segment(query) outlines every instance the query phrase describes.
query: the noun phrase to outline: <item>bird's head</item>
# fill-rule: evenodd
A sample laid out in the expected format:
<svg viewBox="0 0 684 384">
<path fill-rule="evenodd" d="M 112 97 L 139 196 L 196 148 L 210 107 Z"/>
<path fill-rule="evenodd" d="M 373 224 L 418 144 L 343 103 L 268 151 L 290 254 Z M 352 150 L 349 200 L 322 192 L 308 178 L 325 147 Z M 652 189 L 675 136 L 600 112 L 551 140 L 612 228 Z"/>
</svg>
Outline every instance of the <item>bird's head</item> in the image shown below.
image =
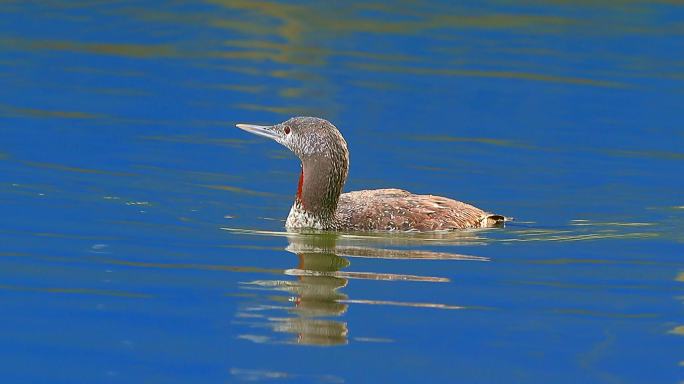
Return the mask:
<svg viewBox="0 0 684 384">
<path fill-rule="evenodd" d="M 312 158 L 323 157 L 329 157 L 333 155 L 342 155 L 346 158 L 348 158 L 347 144 L 337 128 L 331 123 L 324 119 L 313 117 L 293 117 L 288 120 L 278 124 L 269 126 L 264 126 L 249 124 L 236 124 L 237 127 L 251 133 L 272 139 L 288 148 L 304 162 Z"/>
</svg>

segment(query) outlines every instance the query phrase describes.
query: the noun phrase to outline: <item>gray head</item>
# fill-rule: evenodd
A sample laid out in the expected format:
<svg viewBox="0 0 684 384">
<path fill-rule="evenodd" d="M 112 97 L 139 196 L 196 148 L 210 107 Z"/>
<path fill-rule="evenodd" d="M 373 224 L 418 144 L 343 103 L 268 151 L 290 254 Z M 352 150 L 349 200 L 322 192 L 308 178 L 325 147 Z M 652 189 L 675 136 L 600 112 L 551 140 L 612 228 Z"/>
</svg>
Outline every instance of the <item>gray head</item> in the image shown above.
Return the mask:
<svg viewBox="0 0 684 384">
<path fill-rule="evenodd" d="M 332 215 L 336 208 L 338 199 L 347 176 L 349 160 L 349 156 L 346 142 L 336 127 L 327 120 L 314 117 L 294 117 L 284 122 L 270 126 L 262 126 L 247 124 L 236 124 L 237 127 L 251 133 L 270 138 L 290 149 L 302 161 L 302 168 L 296 202 L 300 203 L 305 210 L 322 215 Z"/>
<path fill-rule="evenodd" d="M 270 138 L 290 149 L 295 154 L 302 160 L 312 156 L 325 156 L 334 152 L 343 153 L 347 153 L 347 146 L 346 142 L 336 127 L 331 123 L 324 119 L 313 117 L 293 117 L 288 120 L 278 124 L 270 126 L 262 126 L 247 124 L 236 124 L 237 127 L 251 133 Z"/>
</svg>

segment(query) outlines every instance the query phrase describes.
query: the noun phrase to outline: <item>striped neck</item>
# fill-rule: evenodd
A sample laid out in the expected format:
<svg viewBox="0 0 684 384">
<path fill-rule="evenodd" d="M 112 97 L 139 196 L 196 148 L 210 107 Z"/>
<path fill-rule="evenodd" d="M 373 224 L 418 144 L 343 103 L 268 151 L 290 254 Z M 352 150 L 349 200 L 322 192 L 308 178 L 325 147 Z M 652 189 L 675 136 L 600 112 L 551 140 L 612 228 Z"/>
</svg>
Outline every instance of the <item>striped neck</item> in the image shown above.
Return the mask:
<svg viewBox="0 0 684 384">
<path fill-rule="evenodd" d="M 348 173 L 348 155 L 346 151 L 339 154 L 313 156 L 303 159 L 296 197 L 286 225 L 291 228 L 305 228 L 330 229 L 333 225 L 338 202 Z M 296 216 L 291 220 L 292 215 Z"/>
</svg>

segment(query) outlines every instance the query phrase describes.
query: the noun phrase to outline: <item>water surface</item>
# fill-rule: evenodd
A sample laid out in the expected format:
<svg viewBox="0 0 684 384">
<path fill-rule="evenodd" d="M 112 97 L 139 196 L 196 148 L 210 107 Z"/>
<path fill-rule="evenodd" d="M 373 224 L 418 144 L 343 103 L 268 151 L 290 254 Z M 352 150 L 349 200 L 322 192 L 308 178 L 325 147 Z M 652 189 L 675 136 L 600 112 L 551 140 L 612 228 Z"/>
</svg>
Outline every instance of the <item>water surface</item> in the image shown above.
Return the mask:
<svg viewBox="0 0 684 384">
<path fill-rule="evenodd" d="M 347 2 L 341 3 L 224 1 L 186 2 L 2 2 L 0 6 L 0 290 L 4 310 L 0 322 L 2 382 L 63 383 L 86 382 L 434 382 L 675 383 L 683 378 L 684 217 L 682 101 L 684 97 L 684 8 L 676 1 L 617 1 L 613 2 L 503 1 L 483 2 Z M 300 164 L 285 148 L 233 128 L 236 122 L 274 124 L 295 115 L 316 115 L 333 121 L 347 138 L 352 156 L 347 189 L 394 187 L 454 197 L 518 219 L 504 229 L 446 234 L 285 234 L 283 226 L 295 189 Z"/>
</svg>

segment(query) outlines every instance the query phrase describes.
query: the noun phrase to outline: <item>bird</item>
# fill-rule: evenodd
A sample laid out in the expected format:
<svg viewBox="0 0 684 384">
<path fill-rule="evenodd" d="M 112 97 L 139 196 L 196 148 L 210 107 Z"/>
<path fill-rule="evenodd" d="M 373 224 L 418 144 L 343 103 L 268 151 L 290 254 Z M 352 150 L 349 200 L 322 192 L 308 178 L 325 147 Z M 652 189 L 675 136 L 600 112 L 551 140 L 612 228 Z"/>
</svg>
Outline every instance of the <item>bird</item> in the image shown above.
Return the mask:
<svg viewBox="0 0 684 384">
<path fill-rule="evenodd" d="M 347 143 L 338 129 L 330 121 L 315 117 L 293 117 L 283 122 L 268 126 L 249 124 L 236 124 L 236 128 L 271 139 L 291 150 L 301 160 L 301 168 L 296 195 L 285 224 L 286 230 L 363 231 L 403 231 L 410 232 L 449 231 L 479 228 L 501 227 L 508 218 L 504 216 L 490 213 L 469 204 L 442 196 L 414 194 L 405 190 L 393 188 L 353 191 L 342 194 L 349 170 L 349 153 Z"/>
</svg>

